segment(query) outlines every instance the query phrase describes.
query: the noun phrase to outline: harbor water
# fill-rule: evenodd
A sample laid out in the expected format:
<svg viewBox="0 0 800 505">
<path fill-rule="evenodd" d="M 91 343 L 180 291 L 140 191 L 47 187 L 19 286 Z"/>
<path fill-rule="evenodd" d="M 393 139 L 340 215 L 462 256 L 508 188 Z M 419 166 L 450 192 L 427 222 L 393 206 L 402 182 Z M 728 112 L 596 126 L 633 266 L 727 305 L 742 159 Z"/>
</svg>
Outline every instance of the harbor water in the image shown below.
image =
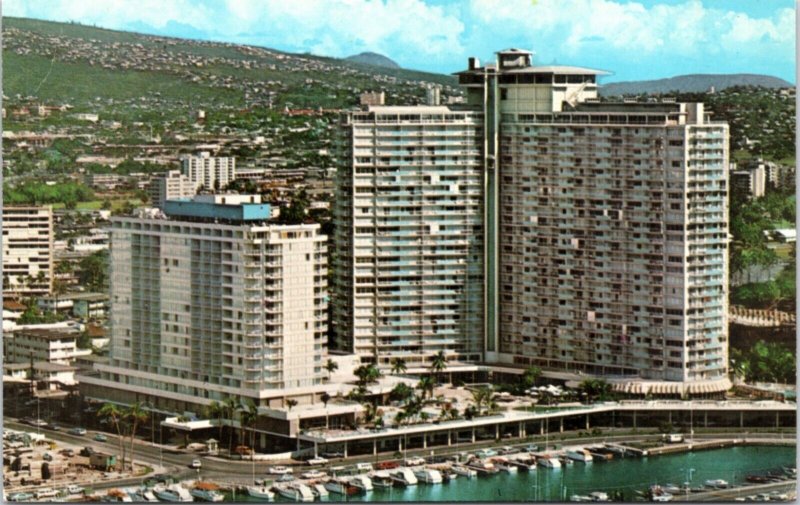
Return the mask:
<svg viewBox="0 0 800 505">
<path fill-rule="evenodd" d="M 594 491 L 622 491 L 625 501 L 637 500 L 637 491 L 643 491 L 653 484 L 674 484 L 679 486 L 688 481 L 692 487 L 701 487 L 706 480 L 723 479 L 732 484 L 744 484 L 747 474 L 765 474 L 772 470 L 780 470 L 782 466 L 795 466 L 797 448 L 774 446 L 741 446 L 730 448 L 637 458 L 631 457 L 587 464 L 576 462 L 560 469 L 540 468 L 532 472 L 502 473 L 470 479 L 460 477 L 448 483 L 430 485 L 422 483 L 406 488 L 377 489 L 366 494 L 348 497 L 346 501 L 419 501 L 425 502 L 494 501 L 510 502 L 517 501 L 563 501 L 575 494 L 585 495 Z M 255 502 L 259 501 L 237 492 L 235 502 Z M 332 494 L 323 501 L 345 501 L 344 495 Z M 286 501 L 280 497 L 276 497 L 275 501 Z M 226 499 L 234 501 L 230 495 Z"/>
</svg>

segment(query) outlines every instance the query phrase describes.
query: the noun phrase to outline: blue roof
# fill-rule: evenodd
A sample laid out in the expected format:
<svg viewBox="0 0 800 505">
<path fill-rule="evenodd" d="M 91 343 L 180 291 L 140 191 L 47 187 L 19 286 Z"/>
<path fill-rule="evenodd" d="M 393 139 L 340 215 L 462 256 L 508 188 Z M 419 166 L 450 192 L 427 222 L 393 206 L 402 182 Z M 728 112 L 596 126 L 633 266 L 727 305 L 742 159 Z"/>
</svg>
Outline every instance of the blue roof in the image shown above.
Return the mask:
<svg viewBox="0 0 800 505">
<path fill-rule="evenodd" d="M 262 204 L 248 203 L 232 205 L 207 202 L 198 202 L 187 199 L 177 199 L 175 200 L 167 200 L 163 209 L 165 214 L 171 217 L 182 217 L 216 219 L 236 221 L 261 221 L 268 220 L 271 216 L 271 209 L 269 204 Z"/>
</svg>

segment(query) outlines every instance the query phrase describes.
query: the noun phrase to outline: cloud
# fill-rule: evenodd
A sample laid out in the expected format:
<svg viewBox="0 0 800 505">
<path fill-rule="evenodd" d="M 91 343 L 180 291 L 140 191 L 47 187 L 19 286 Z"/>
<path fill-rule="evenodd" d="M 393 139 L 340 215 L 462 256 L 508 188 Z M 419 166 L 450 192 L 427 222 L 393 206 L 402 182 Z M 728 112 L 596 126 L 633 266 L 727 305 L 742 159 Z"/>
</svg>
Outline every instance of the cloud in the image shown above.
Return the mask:
<svg viewBox="0 0 800 505">
<path fill-rule="evenodd" d="M 666 52 L 675 54 L 696 55 L 700 53 L 762 51 L 765 43 L 781 44 L 790 59 L 794 38 L 794 10 L 787 8 L 776 11 L 772 17 L 754 18 L 744 13 L 708 8 L 699 0 L 690 0 L 677 4 L 656 4 L 649 7 L 634 1 L 604 0 L 471 0 L 469 9 L 473 16 L 490 29 L 528 34 L 529 41 L 559 39 L 562 51 L 568 55 L 577 55 L 587 48 L 588 43 L 603 40 L 608 49 L 627 50 L 635 58 Z"/>
</svg>

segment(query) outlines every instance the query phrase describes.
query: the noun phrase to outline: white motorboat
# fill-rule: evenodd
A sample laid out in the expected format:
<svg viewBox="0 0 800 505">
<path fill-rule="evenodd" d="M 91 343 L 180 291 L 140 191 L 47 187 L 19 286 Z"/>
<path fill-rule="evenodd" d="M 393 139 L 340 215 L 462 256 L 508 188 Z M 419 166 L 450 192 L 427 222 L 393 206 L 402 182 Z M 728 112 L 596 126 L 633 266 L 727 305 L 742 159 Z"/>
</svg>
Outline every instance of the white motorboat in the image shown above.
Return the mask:
<svg viewBox="0 0 800 505">
<path fill-rule="evenodd" d="M 157 497 L 155 495 L 152 490 L 148 489 L 144 489 L 141 494 L 145 502 L 152 502 L 154 503 L 159 501 Z"/>
<path fill-rule="evenodd" d="M 585 495 L 576 495 L 578 494 L 570 496 L 570 501 L 573 502 L 589 502 L 593 501 L 591 496 Z"/>
<path fill-rule="evenodd" d="M 274 492 L 270 491 L 269 487 L 262 485 L 253 485 L 251 486 L 245 486 L 245 490 L 248 496 L 256 498 L 265 499 L 270 500 L 270 501 L 274 499 Z"/>
<path fill-rule="evenodd" d="M 510 460 L 510 463 L 516 465 L 517 467 L 526 471 L 531 471 L 536 470 L 536 463 L 534 458 L 527 456 L 521 456 L 514 459 Z"/>
<path fill-rule="evenodd" d="M 273 466 L 269 468 L 267 473 L 274 475 L 281 475 L 292 474 L 293 470 L 292 469 L 285 466 Z"/>
<path fill-rule="evenodd" d="M 410 468 L 400 467 L 390 472 L 391 478 L 396 482 L 404 486 L 414 486 L 418 484 L 418 480 Z"/>
<path fill-rule="evenodd" d="M 381 488 L 390 488 L 394 486 L 394 482 L 390 476 L 388 471 L 381 470 L 379 471 L 373 471 L 368 474 L 372 481 L 374 487 Z"/>
<path fill-rule="evenodd" d="M 368 476 L 364 475 L 358 475 L 347 478 L 348 482 L 353 486 L 364 492 L 373 491 L 373 484 L 371 480 Z"/>
<path fill-rule="evenodd" d="M 153 488 L 153 492 L 160 501 L 177 502 L 193 502 L 194 500 L 193 496 L 185 488 L 178 484 L 171 484 L 167 486 L 158 485 Z"/>
<path fill-rule="evenodd" d="M 324 498 L 330 496 L 328 491 L 323 484 L 314 484 L 310 486 L 312 491 L 316 498 Z"/>
<path fill-rule="evenodd" d="M 706 481 L 705 480 L 704 485 L 708 487 L 719 488 L 726 488 L 730 485 L 727 481 L 720 479 L 711 479 Z"/>
<path fill-rule="evenodd" d="M 589 495 L 593 502 L 606 502 L 611 501 L 609 496 L 606 492 L 597 491 L 590 493 L 590 495 Z"/>
<path fill-rule="evenodd" d="M 503 472 L 510 473 L 517 473 L 518 467 L 509 463 L 509 461 L 505 458 L 493 458 L 492 462 L 498 470 Z"/>
<path fill-rule="evenodd" d="M 314 496 L 309 487 L 305 485 L 297 483 L 293 484 L 275 485 L 274 488 L 278 494 L 285 498 L 295 501 L 304 502 L 311 502 L 314 500 Z"/>
<path fill-rule="evenodd" d="M 544 467 L 551 468 L 561 468 L 561 462 L 557 458 L 549 456 L 540 456 L 537 461 L 537 463 Z"/>
<path fill-rule="evenodd" d="M 478 474 L 476 470 L 467 467 L 462 465 L 451 465 L 451 471 L 456 474 L 462 476 L 469 478 L 475 478 Z"/>
<path fill-rule="evenodd" d="M 325 483 L 325 488 L 332 493 L 340 494 L 346 496 L 356 494 L 359 492 L 359 489 L 353 485 L 348 481 L 344 479 L 338 478 L 333 478 Z"/>
<path fill-rule="evenodd" d="M 585 449 L 581 448 L 574 448 L 566 451 L 566 455 L 569 459 L 585 463 L 590 463 L 593 461 L 593 457 L 589 451 Z"/>
<path fill-rule="evenodd" d="M 671 501 L 675 498 L 672 494 L 666 493 L 662 493 L 658 495 L 653 495 L 652 500 L 654 502 L 667 502 Z"/>
<path fill-rule="evenodd" d="M 466 465 L 467 467 L 472 469 L 480 473 L 494 474 L 499 472 L 495 465 L 490 461 L 486 460 L 482 460 L 478 458 L 472 458 Z"/>
<path fill-rule="evenodd" d="M 82 494 L 84 493 L 84 488 L 80 486 L 72 484 L 72 485 L 67 486 L 66 491 L 69 495 L 73 495 Z"/>
<path fill-rule="evenodd" d="M 418 481 L 428 484 L 438 484 L 443 482 L 443 478 L 442 474 L 438 470 L 427 468 L 422 467 L 414 471 L 414 474 Z"/>
<path fill-rule="evenodd" d="M 204 482 L 199 482 L 190 490 L 190 494 L 198 500 L 206 502 L 220 502 L 224 500 L 224 495 L 218 491 L 218 486 Z"/>
</svg>

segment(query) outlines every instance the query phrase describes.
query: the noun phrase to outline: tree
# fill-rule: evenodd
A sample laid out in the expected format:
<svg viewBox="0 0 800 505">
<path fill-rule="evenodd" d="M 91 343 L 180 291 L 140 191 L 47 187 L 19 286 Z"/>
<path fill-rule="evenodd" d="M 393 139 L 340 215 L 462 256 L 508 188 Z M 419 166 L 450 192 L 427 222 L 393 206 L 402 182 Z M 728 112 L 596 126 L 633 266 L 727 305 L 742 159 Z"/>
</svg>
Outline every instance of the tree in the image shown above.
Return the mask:
<svg viewBox="0 0 800 505">
<path fill-rule="evenodd" d="M 489 387 L 485 386 L 481 386 L 481 387 L 471 390 L 472 399 L 473 401 L 475 410 L 474 415 L 481 415 L 484 405 L 488 407 L 490 403 L 493 394 L 493 390 Z"/>
<path fill-rule="evenodd" d="M 602 379 L 589 378 L 584 380 L 579 384 L 578 388 L 581 392 L 586 394 L 587 402 L 591 403 L 597 400 L 605 400 L 609 395 L 612 387 L 606 381 Z"/>
<path fill-rule="evenodd" d="M 232 423 L 234 419 L 235 414 L 238 407 L 238 403 L 235 397 L 229 396 L 224 400 L 223 405 L 224 410 L 227 418 L 231 423 L 229 427 L 229 451 L 232 451 L 233 447 L 233 428 Z"/>
<path fill-rule="evenodd" d="M 306 218 L 307 208 L 309 204 L 309 199 L 304 189 L 303 189 L 293 195 L 289 206 L 281 209 L 278 221 L 281 224 L 302 224 Z"/>
<path fill-rule="evenodd" d="M 255 423 L 257 422 L 258 414 L 258 410 L 256 404 L 250 399 L 246 399 L 244 403 L 240 406 L 241 410 L 239 412 L 241 439 L 244 443 L 246 439 L 246 430 L 249 426 L 251 429 L 251 448 L 254 452 L 253 440 Z"/>
<path fill-rule="evenodd" d="M 327 405 L 331 398 L 330 394 L 329 394 L 326 392 L 324 392 L 321 396 L 320 398 L 326 408 L 327 408 Z"/>
<path fill-rule="evenodd" d="M 134 471 L 134 442 L 137 428 L 140 423 L 146 422 L 149 416 L 147 411 L 143 410 L 141 402 L 136 402 L 124 411 L 124 415 L 130 424 L 131 428 L 130 435 L 130 465 L 131 471 Z"/>
<path fill-rule="evenodd" d="M 82 259 L 79 264 L 80 273 L 79 278 L 80 283 L 92 290 L 99 291 L 105 291 L 108 281 L 107 275 L 108 261 L 108 253 L 105 249 L 94 253 Z"/>
<path fill-rule="evenodd" d="M 527 389 L 533 387 L 538 379 L 542 373 L 541 369 L 537 366 L 531 365 L 525 371 L 521 378 L 522 388 Z"/>
<path fill-rule="evenodd" d="M 285 402 L 289 412 L 292 408 L 298 404 L 297 400 L 293 399 L 287 399 L 286 402 Z"/>
<path fill-rule="evenodd" d="M 124 414 L 115 404 L 108 402 L 103 405 L 97 412 L 97 416 L 111 422 L 117 432 L 122 467 L 124 470 L 126 460 L 123 436 L 120 423 Z"/>
<path fill-rule="evenodd" d="M 408 401 L 414 394 L 414 390 L 405 383 L 398 383 L 392 390 L 389 395 L 390 399 L 394 401 L 398 401 L 404 403 Z"/>
<path fill-rule="evenodd" d="M 222 438 L 223 425 L 222 420 L 225 415 L 225 408 L 222 404 L 215 400 L 205 407 L 205 413 L 206 417 L 210 418 L 214 418 L 217 420 L 219 431 L 218 436 L 220 442 Z"/>
<path fill-rule="evenodd" d="M 417 389 L 421 389 L 423 400 L 427 392 L 428 397 L 432 398 L 435 386 L 435 382 L 431 376 L 423 376 L 420 380 L 417 385 Z"/>
<path fill-rule="evenodd" d="M 332 359 L 328 359 L 324 367 L 325 369 L 328 373 L 328 380 L 330 380 L 332 373 L 338 369 L 338 364 L 334 361 Z"/>
<path fill-rule="evenodd" d="M 374 382 L 377 382 L 381 375 L 380 371 L 375 364 L 368 364 L 366 365 L 362 365 L 355 369 L 354 373 L 358 379 L 358 384 L 365 387 L 367 385 Z"/>
<path fill-rule="evenodd" d="M 441 383 L 441 374 L 447 367 L 447 359 L 444 351 L 440 351 L 435 354 L 432 360 L 431 366 L 431 370 L 437 375 L 437 382 Z"/>
<path fill-rule="evenodd" d="M 407 372 L 407 364 L 405 359 L 399 357 L 392 359 L 391 366 L 391 372 L 394 374 L 401 374 Z"/>
</svg>

